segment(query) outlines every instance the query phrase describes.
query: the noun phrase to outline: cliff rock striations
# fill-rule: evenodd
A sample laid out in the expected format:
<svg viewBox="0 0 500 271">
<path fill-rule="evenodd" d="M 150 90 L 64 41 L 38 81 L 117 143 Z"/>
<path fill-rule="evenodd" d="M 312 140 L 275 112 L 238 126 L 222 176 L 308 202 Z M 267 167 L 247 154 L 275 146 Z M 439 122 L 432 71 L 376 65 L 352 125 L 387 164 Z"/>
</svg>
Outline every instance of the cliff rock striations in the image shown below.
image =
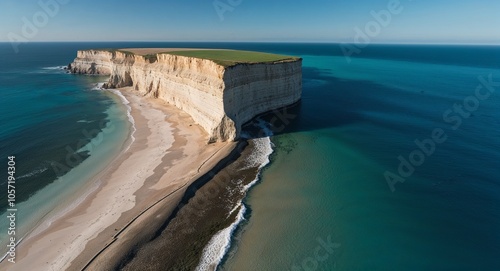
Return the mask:
<svg viewBox="0 0 500 271">
<path fill-rule="evenodd" d="M 295 103 L 301 98 L 302 86 L 302 60 L 298 58 L 291 58 L 278 61 L 254 63 L 236 63 L 232 65 L 219 64 L 215 61 L 208 59 L 163 53 L 148 55 L 141 55 L 123 51 L 92 50 L 78 51 L 77 58 L 69 65 L 69 69 L 72 73 L 110 75 L 109 81 L 103 86 L 107 88 L 131 87 L 142 95 L 161 99 L 188 113 L 209 135 L 209 142 L 235 140 L 240 136 L 241 128 L 243 124 L 259 114 Z"/>
</svg>

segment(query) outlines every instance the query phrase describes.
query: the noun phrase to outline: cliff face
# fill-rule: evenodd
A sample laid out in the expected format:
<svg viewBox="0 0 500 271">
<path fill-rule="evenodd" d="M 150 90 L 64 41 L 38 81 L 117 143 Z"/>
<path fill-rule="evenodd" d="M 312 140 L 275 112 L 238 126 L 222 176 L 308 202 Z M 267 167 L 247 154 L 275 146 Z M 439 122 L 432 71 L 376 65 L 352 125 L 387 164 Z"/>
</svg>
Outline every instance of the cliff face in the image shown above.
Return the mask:
<svg viewBox="0 0 500 271">
<path fill-rule="evenodd" d="M 71 73 L 111 75 L 104 88 L 115 88 L 131 86 L 142 95 L 162 99 L 191 115 L 195 122 L 204 128 L 210 136 L 210 142 L 233 140 L 239 137 L 242 125 L 257 115 L 278 108 L 295 103 L 300 99 L 302 90 L 302 59 L 271 63 L 251 64 L 238 64 L 234 66 L 225 67 L 210 60 L 166 54 L 158 54 L 151 58 L 117 51 L 112 52 L 106 51 L 87 50 L 78 52 L 77 57 L 69 66 Z"/>
</svg>

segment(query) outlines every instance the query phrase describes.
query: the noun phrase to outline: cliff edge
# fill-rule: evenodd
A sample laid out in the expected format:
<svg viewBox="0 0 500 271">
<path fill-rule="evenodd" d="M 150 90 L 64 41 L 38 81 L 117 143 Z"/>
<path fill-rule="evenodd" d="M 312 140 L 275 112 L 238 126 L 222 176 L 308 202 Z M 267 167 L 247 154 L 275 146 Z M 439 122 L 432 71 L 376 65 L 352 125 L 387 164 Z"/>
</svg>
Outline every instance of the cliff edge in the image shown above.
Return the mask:
<svg viewBox="0 0 500 271">
<path fill-rule="evenodd" d="M 209 142 L 235 140 L 240 136 L 242 125 L 259 114 L 295 103 L 301 98 L 302 86 L 302 59 L 290 57 L 252 52 L 225 50 L 206 50 L 178 51 L 144 54 L 118 50 L 85 50 L 77 52 L 77 57 L 69 66 L 70 72 L 78 74 L 92 74 L 111 75 L 104 88 L 131 87 L 142 95 L 161 99 L 188 113 L 209 135 Z"/>
</svg>

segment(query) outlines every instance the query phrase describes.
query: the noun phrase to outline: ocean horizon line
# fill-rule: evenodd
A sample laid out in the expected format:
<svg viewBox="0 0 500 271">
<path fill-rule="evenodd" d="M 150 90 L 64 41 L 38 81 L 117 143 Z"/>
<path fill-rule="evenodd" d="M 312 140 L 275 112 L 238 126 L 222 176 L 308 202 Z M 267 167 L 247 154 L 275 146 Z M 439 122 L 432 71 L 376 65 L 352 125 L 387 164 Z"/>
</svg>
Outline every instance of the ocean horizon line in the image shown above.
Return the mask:
<svg viewBox="0 0 500 271">
<path fill-rule="evenodd" d="M 38 44 L 43 43 L 47 44 L 52 43 L 70 43 L 74 44 L 79 43 L 203 43 L 220 44 L 224 43 L 239 44 L 329 44 L 333 45 L 348 44 L 359 44 L 354 42 L 330 41 L 197 41 L 181 40 L 169 41 L 147 40 L 123 40 L 99 41 L 87 40 L 85 41 L 30 41 L 19 43 L 22 44 Z M 420 46 L 418 45 L 427 46 L 490 46 L 495 47 L 500 46 L 500 43 L 461 43 L 433 42 L 421 42 L 423 43 L 415 42 L 371 42 L 366 46 L 373 45 L 399 45 Z M 10 41 L 0 41 L 0 44 L 8 44 L 13 43 Z"/>
</svg>

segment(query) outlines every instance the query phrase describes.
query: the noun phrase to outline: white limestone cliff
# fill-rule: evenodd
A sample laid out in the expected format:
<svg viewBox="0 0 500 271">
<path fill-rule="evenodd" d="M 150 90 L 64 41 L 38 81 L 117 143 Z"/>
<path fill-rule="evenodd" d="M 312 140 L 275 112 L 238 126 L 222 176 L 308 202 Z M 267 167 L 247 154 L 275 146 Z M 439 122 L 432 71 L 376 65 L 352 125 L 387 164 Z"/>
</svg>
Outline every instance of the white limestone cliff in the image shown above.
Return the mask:
<svg viewBox="0 0 500 271">
<path fill-rule="evenodd" d="M 301 98 L 302 86 L 302 60 L 298 59 L 256 64 L 244 63 L 226 67 L 218 64 L 211 60 L 167 54 L 156 54 L 153 58 L 117 51 L 86 50 L 78 51 L 77 58 L 69 66 L 71 73 L 111 75 L 105 88 L 117 88 L 131 86 L 142 95 L 162 99 L 188 113 L 209 135 L 209 142 L 235 140 L 240 136 L 241 126 L 259 114 L 295 103 Z"/>
</svg>

